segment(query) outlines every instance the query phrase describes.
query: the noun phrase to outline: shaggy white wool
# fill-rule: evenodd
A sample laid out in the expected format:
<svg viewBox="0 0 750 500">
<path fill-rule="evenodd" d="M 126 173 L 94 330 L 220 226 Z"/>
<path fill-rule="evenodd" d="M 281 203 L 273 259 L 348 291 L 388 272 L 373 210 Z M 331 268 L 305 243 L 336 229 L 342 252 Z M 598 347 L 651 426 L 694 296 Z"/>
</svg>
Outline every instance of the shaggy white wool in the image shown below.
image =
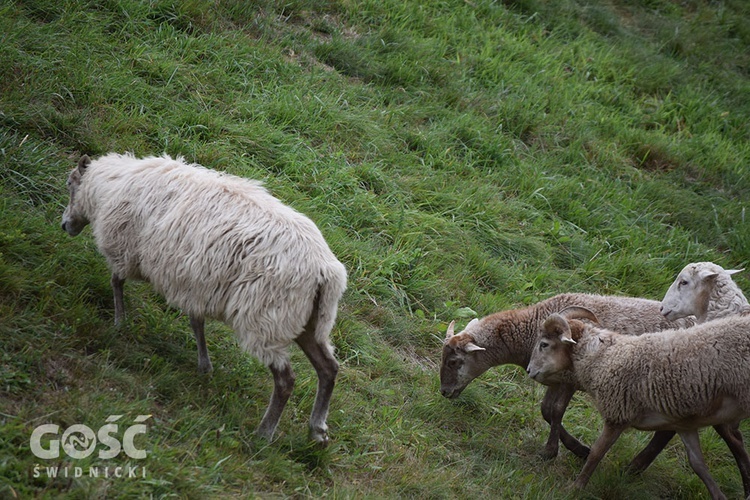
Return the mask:
<svg viewBox="0 0 750 500">
<path fill-rule="evenodd" d="M 138 159 L 129 154 L 112 153 L 92 161 L 85 171 L 71 211 L 90 220 L 95 239 L 111 270 L 122 278 L 147 280 L 171 304 L 192 315 L 209 317 L 225 321 L 235 330 L 240 345 L 266 365 L 284 366 L 288 363 L 287 347 L 301 333 L 311 314 L 316 296 L 320 294 L 316 338 L 332 349 L 328 336 L 336 317 L 337 303 L 346 287 L 346 270 L 330 250 L 320 231 L 311 220 L 273 197 L 258 182 L 214 171 L 167 156 Z"/>
</svg>

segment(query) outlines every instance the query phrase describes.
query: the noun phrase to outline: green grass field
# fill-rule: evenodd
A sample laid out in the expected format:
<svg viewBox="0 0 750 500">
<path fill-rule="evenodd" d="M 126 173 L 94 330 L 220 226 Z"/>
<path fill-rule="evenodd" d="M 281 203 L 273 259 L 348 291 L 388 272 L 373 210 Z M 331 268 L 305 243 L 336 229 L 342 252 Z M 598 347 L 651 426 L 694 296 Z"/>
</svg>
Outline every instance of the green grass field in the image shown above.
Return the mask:
<svg viewBox="0 0 750 500">
<path fill-rule="evenodd" d="M 440 346 L 448 323 L 532 303 L 562 292 L 577 291 L 661 298 L 678 271 L 690 261 L 711 260 L 732 269 L 750 265 L 750 225 L 744 210 L 750 195 L 750 4 L 742 0 L 559 0 L 389 0 L 187 1 L 155 0 L 5 0 L 0 2 L 0 491 L 3 498 L 245 497 L 426 498 L 705 498 L 707 490 L 688 465 L 682 445 L 676 438 L 648 471 L 635 478 L 621 471 L 651 435 L 634 431 L 624 435 L 601 464 L 583 495 L 567 490 L 583 463 L 565 450 L 549 462 L 539 456 L 549 428 L 538 411 L 544 389 L 516 367 L 498 367 L 478 378 L 456 401 L 439 394 Z M 59 228 L 67 196 L 64 179 L 81 154 L 99 155 L 110 151 L 177 155 L 215 169 L 263 181 L 277 197 L 314 219 L 350 275 L 333 336 L 341 369 L 329 416 L 331 445 L 323 451 L 307 442 L 307 422 L 318 380 L 300 349 L 292 348 L 297 384 L 272 444 L 253 437 L 273 387 L 269 371 L 238 348 L 230 330 L 218 322 L 207 323 L 207 339 L 215 370 L 211 377 L 198 376 L 195 344 L 187 319 L 143 283 L 126 283 L 127 323 L 115 329 L 109 274 L 88 230 L 72 239 Z M 103 426 L 110 415 L 121 415 L 120 433 L 139 415 L 152 415 L 136 443 L 149 454 L 143 461 L 121 455 L 107 462 L 96 457 L 41 460 L 30 451 L 30 434 L 40 424 Z M 729 498 L 742 498 L 741 478 L 726 447 L 710 429 L 701 436 L 707 464 Z M 566 413 L 565 427 L 589 444 L 601 429 L 598 414 L 581 394 Z M 144 468 L 144 477 L 89 477 L 87 471 L 108 466 Z M 47 466 L 69 471 L 50 479 Z M 747 291 L 748 273 L 734 277 Z"/>
</svg>

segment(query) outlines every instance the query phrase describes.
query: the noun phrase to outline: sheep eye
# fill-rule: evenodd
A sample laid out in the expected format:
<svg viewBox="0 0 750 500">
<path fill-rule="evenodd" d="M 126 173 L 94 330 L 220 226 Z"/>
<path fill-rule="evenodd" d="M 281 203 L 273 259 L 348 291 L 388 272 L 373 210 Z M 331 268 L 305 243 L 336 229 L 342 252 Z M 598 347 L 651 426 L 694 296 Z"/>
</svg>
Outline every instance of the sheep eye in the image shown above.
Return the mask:
<svg viewBox="0 0 750 500">
<path fill-rule="evenodd" d="M 684 286 L 688 285 L 688 284 L 687 280 L 683 280 L 685 279 L 681 280 L 678 284 L 678 286 Z"/>
<path fill-rule="evenodd" d="M 539 345 L 540 351 L 549 347 L 549 343 L 545 341 L 541 341 Z"/>
</svg>

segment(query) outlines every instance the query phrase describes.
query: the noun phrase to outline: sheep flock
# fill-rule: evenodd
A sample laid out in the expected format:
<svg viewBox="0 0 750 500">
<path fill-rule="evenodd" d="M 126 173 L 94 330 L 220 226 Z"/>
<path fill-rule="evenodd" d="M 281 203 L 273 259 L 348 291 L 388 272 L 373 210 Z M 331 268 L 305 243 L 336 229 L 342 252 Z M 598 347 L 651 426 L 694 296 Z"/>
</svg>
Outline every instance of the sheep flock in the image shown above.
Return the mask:
<svg viewBox="0 0 750 500">
<path fill-rule="evenodd" d="M 69 203 L 62 216 L 62 229 L 74 237 L 90 224 L 93 237 L 111 272 L 115 322 L 121 329 L 125 324 L 124 281 L 145 280 L 170 304 L 181 309 L 189 319 L 198 349 L 197 371 L 208 374 L 212 369 L 204 332 L 205 319 L 221 320 L 234 329 L 239 346 L 270 368 L 274 383 L 272 396 L 256 433 L 271 441 L 296 379 L 287 351 L 292 342 L 298 344 L 315 369 L 319 381 L 309 425 L 310 439 L 324 446 L 329 442 L 326 420 L 339 367 L 330 338 L 340 300 L 346 288 L 347 270 L 332 252 L 317 226 L 310 219 L 273 197 L 259 182 L 233 176 L 167 156 L 138 158 L 130 154 L 111 153 L 94 160 L 84 155 L 68 176 Z M 738 424 L 750 416 L 750 304 L 731 276 L 738 270 L 727 270 L 710 262 L 690 263 L 680 272 L 661 302 L 642 298 L 564 293 L 524 308 L 502 311 L 472 321 L 458 334 L 451 322 L 442 345 L 439 392 L 448 399 L 458 398 L 469 383 L 493 367 L 510 363 L 526 370 L 531 378 L 547 386 L 540 410 L 551 430 L 541 455 L 549 460 L 558 454 L 558 442 L 586 462 L 573 486 L 584 488 L 596 467 L 623 431 L 630 428 L 655 432 L 649 444 L 630 462 L 629 471 L 638 472 L 647 468 L 676 433 L 687 449 L 689 464 L 705 484 L 712 499 L 725 498 L 704 461 L 697 430 L 712 426 L 724 440 L 738 465 L 746 497 L 750 498 L 750 462 Z M 587 393 L 603 419 L 603 432 L 589 449 L 562 426 L 562 417 L 575 391 Z"/>
</svg>

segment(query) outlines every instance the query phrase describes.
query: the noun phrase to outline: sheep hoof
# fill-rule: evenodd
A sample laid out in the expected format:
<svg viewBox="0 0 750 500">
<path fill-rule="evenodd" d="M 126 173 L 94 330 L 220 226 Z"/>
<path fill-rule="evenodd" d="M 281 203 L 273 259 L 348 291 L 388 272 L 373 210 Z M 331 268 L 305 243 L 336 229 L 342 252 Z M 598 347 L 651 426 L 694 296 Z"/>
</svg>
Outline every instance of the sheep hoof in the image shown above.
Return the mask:
<svg viewBox="0 0 750 500">
<path fill-rule="evenodd" d="M 270 430 L 261 426 L 256 429 L 255 434 L 258 438 L 262 439 L 269 443 L 273 441 L 274 429 Z"/>
<path fill-rule="evenodd" d="M 311 427 L 309 434 L 310 440 L 315 441 L 319 446 L 324 448 L 329 445 L 329 438 L 327 433 L 327 429 L 312 429 Z"/>
<path fill-rule="evenodd" d="M 541 453 L 541 458 L 545 460 L 551 460 L 555 458 L 557 456 L 558 452 L 558 448 L 556 447 L 553 449 L 549 449 L 545 447 L 543 451 Z"/>
<path fill-rule="evenodd" d="M 584 489 L 589 479 L 583 480 L 579 478 L 578 478 L 566 488 L 568 492 L 572 493 L 579 492 Z"/>
<path fill-rule="evenodd" d="M 200 363 L 199 361 L 198 369 L 199 373 L 204 374 L 208 374 L 212 372 L 213 368 L 212 364 L 209 360 L 207 363 Z"/>
<path fill-rule="evenodd" d="M 574 449 L 571 449 L 571 452 L 579 458 L 585 460 L 587 459 L 590 452 L 590 448 L 585 446 L 581 446 Z"/>
</svg>

